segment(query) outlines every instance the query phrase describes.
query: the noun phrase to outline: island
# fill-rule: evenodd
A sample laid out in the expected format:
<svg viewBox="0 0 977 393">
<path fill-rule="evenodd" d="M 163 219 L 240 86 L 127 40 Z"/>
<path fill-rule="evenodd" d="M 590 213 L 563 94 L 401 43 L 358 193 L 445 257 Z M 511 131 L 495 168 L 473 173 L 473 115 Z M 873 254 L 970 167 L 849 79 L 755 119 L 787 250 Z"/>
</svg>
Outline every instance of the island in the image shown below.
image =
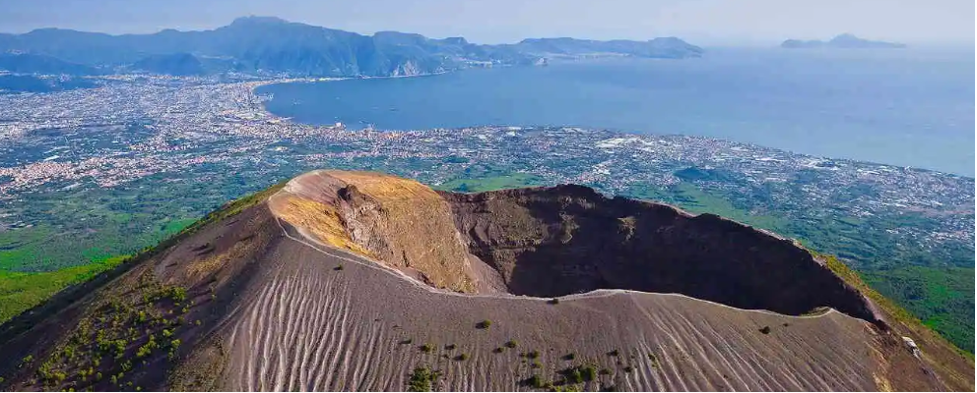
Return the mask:
<svg viewBox="0 0 977 393">
<path fill-rule="evenodd" d="M 869 40 L 860 38 L 852 34 L 847 33 L 836 36 L 829 41 L 788 39 L 780 45 L 783 48 L 793 49 L 816 48 L 864 49 L 893 49 L 906 48 L 906 44 L 890 42 Z"/>
</svg>

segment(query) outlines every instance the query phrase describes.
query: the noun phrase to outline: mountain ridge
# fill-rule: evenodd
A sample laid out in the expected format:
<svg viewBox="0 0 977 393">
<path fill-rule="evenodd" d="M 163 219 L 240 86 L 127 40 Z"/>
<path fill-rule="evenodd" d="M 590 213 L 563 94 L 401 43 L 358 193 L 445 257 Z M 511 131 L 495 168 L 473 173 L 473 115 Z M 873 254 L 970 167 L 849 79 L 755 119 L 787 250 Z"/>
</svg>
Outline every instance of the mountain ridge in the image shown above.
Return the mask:
<svg viewBox="0 0 977 393">
<path fill-rule="evenodd" d="M 536 39 L 513 44 L 488 45 L 471 43 L 462 37 L 428 38 L 419 34 L 383 31 L 370 35 L 286 21 L 277 17 L 239 17 L 228 25 L 209 30 L 192 31 L 162 30 L 156 33 L 114 35 L 53 28 L 38 29 L 22 34 L 0 34 L 0 52 L 15 52 L 47 56 L 86 66 L 114 69 L 144 61 L 155 56 L 185 53 L 198 57 L 221 57 L 233 59 L 220 67 L 210 67 L 209 73 L 231 72 L 342 77 L 418 75 L 493 65 L 530 65 L 550 56 L 569 58 L 597 55 L 608 55 L 662 58 L 701 57 L 702 49 L 674 37 L 661 38 L 645 41 L 612 40 L 606 41 L 567 39 Z"/>
</svg>

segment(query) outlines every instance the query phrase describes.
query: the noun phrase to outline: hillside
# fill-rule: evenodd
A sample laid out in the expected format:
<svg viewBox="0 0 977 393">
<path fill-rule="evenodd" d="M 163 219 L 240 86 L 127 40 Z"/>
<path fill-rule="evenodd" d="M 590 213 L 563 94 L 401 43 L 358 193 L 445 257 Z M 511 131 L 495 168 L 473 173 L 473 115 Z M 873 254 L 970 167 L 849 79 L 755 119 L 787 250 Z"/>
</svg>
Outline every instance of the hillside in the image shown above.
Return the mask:
<svg viewBox="0 0 977 393">
<path fill-rule="evenodd" d="M 71 288 L 0 327 L 2 390 L 430 390 L 604 390 L 973 390 L 973 362 L 872 292 L 833 259 L 810 254 L 791 241 L 712 215 L 694 216 L 665 205 L 604 196 L 579 185 L 467 194 L 434 191 L 415 181 L 367 172 L 315 171 L 229 205 L 171 239 L 87 283 Z M 915 357 L 901 336 L 913 337 L 922 351 Z"/>
<path fill-rule="evenodd" d="M 387 31 L 369 35 L 286 21 L 276 17 L 252 17 L 237 18 L 229 25 L 206 31 L 180 31 L 169 29 L 151 34 L 112 35 L 61 29 L 39 29 L 23 34 L 0 34 L 0 52 L 24 52 L 54 61 L 113 67 L 134 65 L 136 69 L 179 75 L 195 75 L 207 71 L 214 72 L 229 71 L 264 74 L 268 73 L 301 76 L 357 77 L 398 76 L 439 73 L 474 66 L 532 64 L 545 57 L 556 56 L 573 58 L 597 55 L 629 56 L 655 58 L 675 58 L 698 57 L 703 52 L 700 48 L 673 37 L 641 41 L 597 41 L 568 38 L 527 40 L 516 44 L 490 45 L 473 44 L 460 37 L 433 39 L 417 34 Z M 201 67 L 197 58 L 220 59 L 214 67 Z M 37 73 L 51 68 L 35 67 Z"/>
<path fill-rule="evenodd" d="M 175 53 L 177 54 L 159 55 L 152 55 L 142 59 L 133 64 L 132 68 L 140 71 L 144 71 L 152 73 L 179 76 L 186 76 L 201 75 L 205 73 L 205 69 L 199 59 L 190 54 L 184 53 Z"/>
</svg>

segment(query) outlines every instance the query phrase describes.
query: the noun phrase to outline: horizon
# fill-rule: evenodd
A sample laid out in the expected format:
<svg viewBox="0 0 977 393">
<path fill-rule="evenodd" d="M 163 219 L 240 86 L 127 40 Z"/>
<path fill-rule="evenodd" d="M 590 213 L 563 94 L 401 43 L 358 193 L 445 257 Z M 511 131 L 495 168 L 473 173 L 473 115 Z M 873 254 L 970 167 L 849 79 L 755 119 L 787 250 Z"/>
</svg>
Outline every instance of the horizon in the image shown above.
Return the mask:
<svg viewBox="0 0 977 393">
<path fill-rule="evenodd" d="M 671 37 L 679 38 L 691 44 L 707 48 L 755 48 L 776 47 L 786 40 L 815 41 L 822 41 L 826 42 L 836 37 L 844 35 L 851 35 L 864 40 L 906 43 L 902 41 L 889 40 L 885 38 L 867 37 L 848 32 L 841 32 L 823 37 L 789 37 L 778 40 L 730 42 L 720 43 L 713 42 L 704 44 L 681 36 L 666 35 L 642 38 L 629 38 L 617 37 L 595 38 L 587 36 L 569 35 L 529 36 L 506 42 L 482 42 L 473 40 L 466 36 L 458 35 L 433 36 L 412 31 L 386 29 L 368 32 L 355 31 L 329 26 L 290 20 L 272 15 L 243 15 L 234 18 L 227 22 L 212 27 L 196 29 L 180 29 L 169 27 L 162 28 L 158 30 L 147 32 L 117 33 L 52 26 L 35 28 L 24 32 L 10 32 L 0 31 L 0 34 L 20 35 L 45 30 L 56 30 L 71 31 L 83 33 L 104 34 L 111 36 L 142 35 L 152 35 L 166 31 L 189 32 L 200 32 L 211 31 L 228 26 L 240 19 L 257 18 L 276 19 L 284 23 L 292 23 L 321 28 L 344 31 L 365 36 L 371 36 L 381 32 L 395 32 L 411 34 L 418 34 L 430 39 L 443 39 L 453 37 L 461 37 L 472 43 L 492 45 L 505 44 L 514 44 L 527 39 L 554 38 L 568 38 L 603 41 L 616 40 L 649 41 L 656 38 Z M 941 42 L 911 43 L 909 48 L 943 48 L 970 49 L 974 42 Z"/>
<path fill-rule="evenodd" d="M 657 37 L 674 36 L 701 46 L 773 46 L 787 39 L 826 40 L 841 34 L 852 34 L 864 39 L 898 42 L 916 46 L 974 45 L 973 19 L 968 19 L 975 3 L 952 2 L 953 6 L 929 7 L 922 2 L 904 1 L 893 7 L 891 2 L 868 1 L 853 5 L 839 1 L 793 4 L 787 7 L 771 0 L 747 0 L 734 7 L 712 0 L 694 2 L 625 0 L 607 4 L 576 0 L 563 7 L 544 7 L 556 0 L 544 0 L 527 6 L 508 0 L 488 4 L 424 0 L 407 11 L 389 4 L 391 0 L 381 0 L 363 4 L 330 4 L 326 11 L 322 4 L 288 0 L 275 5 L 262 0 L 249 0 L 233 4 L 220 0 L 200 5 L 184 0 L 140 2 L 137 6 L 112 6 L 120 0 L 105 0 L 100 7 L 81 0 L 59 1 L 56 7 L 45 6 L 50 0 L 11 4 L 0 18 L 0 33 L 21 34 L 40 29 L 53 28 L 118 35 L 129 34 L 152 34 L 164 30 L 193 31 L 210 30 L 228 25 L 236 19 L 251 16 L 273 17 L 292 22 L 371 35 L 379 31 L 395 31 L 416 33 L 433 38 L 460 36 L 479 44 L 515 43 L 525 38 L 569 37 L 599 40 L 620 39 L 643 41 Z"/>
</svg>

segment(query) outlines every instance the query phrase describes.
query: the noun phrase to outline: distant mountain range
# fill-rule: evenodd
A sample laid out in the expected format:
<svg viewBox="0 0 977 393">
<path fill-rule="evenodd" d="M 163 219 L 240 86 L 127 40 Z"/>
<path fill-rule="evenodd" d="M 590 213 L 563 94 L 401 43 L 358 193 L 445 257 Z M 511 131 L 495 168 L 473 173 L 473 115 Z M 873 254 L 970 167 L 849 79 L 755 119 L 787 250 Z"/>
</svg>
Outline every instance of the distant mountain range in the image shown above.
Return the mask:
<svg viewBox="0 0 977 393">
<path fill-rule="evenodd" d="M 460 37 L 433 39 L 416 34 L 387 31 L 370 36 L 339 30 L 291 22 L 271 17 L 245 17 L 234 20 L 230 25 L 207 31 L 180 31 L 169 29 L 151 34 L 112 35 L 51 28 L 39 29 L 23 34 L 0 34 L 0 53 L 6 53 L 0 61 L 0 69 L 16 73 L 88 75 L 120 71 L 139 71 L 177 75 L 194 75 L 236 72 L 255 74 L 281 74 L 297 76 L 369 77 L 431 74 L 478 66 L 534 64 L 549 58 L 576 58 L 596 56 L 629 56 L 651 58 L 684 58 L 701 56 L 702 49 L 673 37 L 641 41 L 614 40 L 598 41 L 563 38 L 528 39 L 515 44 L 489 45 L 472 44 Z"/>
<path fill-rule="evenodd" d="M 832 48 L 855 49 L 901 48 L 906 48 L 905 44 L 880 41 L 873 41 L 860 38 L 851 34 L 841 34 L 828 41 L 788 39 L 781 44 L 781 48 Z"/>
</svg>

